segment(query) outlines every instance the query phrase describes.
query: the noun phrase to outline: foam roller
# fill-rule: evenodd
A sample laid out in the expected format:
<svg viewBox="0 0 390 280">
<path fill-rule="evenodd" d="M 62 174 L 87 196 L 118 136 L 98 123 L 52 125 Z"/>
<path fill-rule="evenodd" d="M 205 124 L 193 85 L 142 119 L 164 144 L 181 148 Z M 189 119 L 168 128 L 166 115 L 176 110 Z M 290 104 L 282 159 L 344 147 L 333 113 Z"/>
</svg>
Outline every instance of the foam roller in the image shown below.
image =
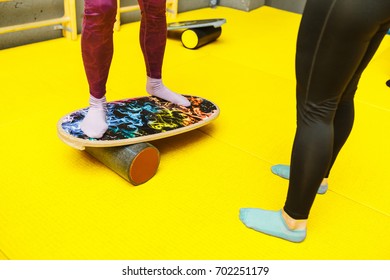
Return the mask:
<svg viewBox="0 0 390 280">
<path fill-rule="evenodd" d="M 160 160 L 160 154 L 157 148 L 148 143 L 138 143 L 132 145 L 116 147 L 86 147 L 85 151 L 135 186 L 145 183 L 156 174 Z"/>
<path fill-rule="evenodd" d="M 220 37 L 222 31 L 221 27 L 214 28 L 212 25 L 211 27 L 207 27 L 199 28 L 188 29 L 182 32 L 181 37 L 181 41 L 184 47 L 188 48 L 189 49 L 196 49 L 209 43 L 216 40 L 216 39 Z"/>
</svg>

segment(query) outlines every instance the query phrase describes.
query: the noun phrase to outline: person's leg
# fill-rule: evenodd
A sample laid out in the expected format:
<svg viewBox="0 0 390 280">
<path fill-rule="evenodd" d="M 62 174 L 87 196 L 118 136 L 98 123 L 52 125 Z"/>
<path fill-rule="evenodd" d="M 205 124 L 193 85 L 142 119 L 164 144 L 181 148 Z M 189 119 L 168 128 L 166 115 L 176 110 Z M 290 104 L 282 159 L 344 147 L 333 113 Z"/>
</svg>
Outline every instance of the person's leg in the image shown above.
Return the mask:
<svg viewBox="0 0 390 280">
<path fill-rule="evenodd" d="M 117 0 L 85 0 L 84 14 L 81 41 L 82 56 L 85 70 L 89 86 L 90 94 L 90 106 L 87 114 L 81 124 L 81 128 L 86 135 L 92 138 L 101 138 L 107 129 L 106 116 L 106 100 L 105 96 L 106 90 L 106 84 L 113 55 L 113 26 L 115 22 L 117 7 Z"/>
<path fill-rule="evenodd" d="M 172 91 L 165 86 L 162 81 L 162 68 L 164 56 L 167 37 L 166 14 L 166 0 L 138 0 L 141 10 L 140 44 L 144 57 L 147 75 L 147 82 L 146 89 L 149 94 L 156 96 L 176 104 L 184 106 L 190 106 L 190 102 L 183 96 Z"/>
<path fill-rule="evenodd" d="M 385 0 L 373 2 L 368 2 L 363 0 L 347 1 L 328 0 L 326 1 L 308 0 L 303 15 L 298 36 L 296 60 L 297 90 L 297 127 L 291 159 L 291 168 L 289 186 L 286 202 L 282 211 L 282 217 L 287 227 L 280 229 L 280 221 L 270 231 L 269 226 L 277 222 L 270 220 L 266 228 L 263 223 L 271 211 L 263 210 L 254 213 L 254 209 L 241 209 L 241 219 L 247 226 L 256 230 L 289 240 L 288 236 L 292 237 L 306 225 L 310 210 L 314 201 L 318 187 L 332 163 L 334 140 L 334 120 L 342 95 L 365 60 L 371 58 L 384 35 L 382 31 L 383 25 L 388 25 L 390 18 L 390 2 Z M 341 129 L 350 131 L 350 126 Z M 306 237 L 301 233 L 301 241 Z"/>
<path fill-rule="evenodd" d="M 355 110 L 354 109 L 354 95 L 357 90 L 359 81 L 364 70 L 371 60 L 383 39 L 390 25 L 390 19 L 386 19 L 384 23 L 380 24 L 376 33 L 372 38 L 364 56 L 352 79 L 346 88 L 339 103 L 333 123 L 334 127 L 334 140 L 332 157 L 330 165 L 325 176 L 329 177 L 333 165 L 339 153 L 349 136 L 353 126 Z"/>
<path fill-rule="evenodd" d="M 379 46 L 386 32 L 388 24 L 387 19 L 383 20 L 383 16 L 386 17 L 386 15 L 381 15 L 381 22 L 378 27 L 379 29 L 375 34 L 371 40 L 371 42 L 368 46 L 366 53 L 352 78 L 342 94 L 342 96 L 337 108 L 333 123 L 334 131 L 334 138 L 332 156 L 331 162 L 323 180 L 317 192 L 319 194 L 325 194 L 328 188 L 328 179 L 334 163 L 340 151 L 348 138 L 353 126 L 354 118 L 354 96 L 358 87 L 358 83 L 363 72 L 372 58 L 372 57 Z M 285 179 L 289 179 L 290 175 L 290 165 L 278 164 L 271 167 L 271 172 Z"/>
<path fill-rule="evenodd" d="M 390 24 L 390 2 L 385 0 L 369 2 L 363 0 L 345 1 L 336 0 L 320 1 L 309 0 L 306 5 L 306 10 L 302 22 L 298 40 L 296 68 L 297 78 L 297 111 L 298 125 L 292 153 L 289 189 L 284 209 L 293 219 L 307 219 L 314 200 L 317 187 L 326 176 L 338 153 L 348 137 L 353 125 L 353 96 L 356 90 L 361 74 L 376 51 Z"/>
</svg>

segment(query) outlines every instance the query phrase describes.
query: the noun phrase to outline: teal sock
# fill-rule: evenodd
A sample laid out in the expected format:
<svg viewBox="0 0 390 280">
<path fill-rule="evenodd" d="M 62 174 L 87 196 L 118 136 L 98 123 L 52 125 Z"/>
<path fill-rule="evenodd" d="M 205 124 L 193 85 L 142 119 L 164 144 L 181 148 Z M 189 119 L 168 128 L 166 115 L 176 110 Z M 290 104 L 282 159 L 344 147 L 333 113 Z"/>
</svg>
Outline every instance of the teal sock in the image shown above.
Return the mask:
<svg viewBox="0 0 390 280">
<path fill-rule="evenodd" d="M 326 193 L 328 188 L 328 184 L 326 182 L 325 184 L 321 184 L 318 190 L 317 189 L 317 194 L 324 194 Z"/>
<path fill-rule="evenodd" d="M 279 164 L 271 167 L 271 172 L 276 175 L 280 177 L 288 180 L 290 176 L 290 166 L 288 165 Z M 317 192 L 319 194 L 324 194 L 326 193 L 328 188 L 328 184 L 326 183 L 322 184 L 322 182 Z"/>
<path fill-rule="evenodd" d="M 290 176 L 290 167 L 289 165 L 277 164 L 278 165 L 273 165 L 271 168 L 271 172 L 276 175 L 280 177 L 288 180 Z"/>
<path fill-rule="evenodd" d="M 284 239 L 293 242 L 301 242 L 305 239 L 306 235 L 306 230 L 290 230 L 287 226 L 282 216 L 281 210 L 277 211 L 273 211 L 256 208 L 240 208 L 240 219 L 247 227 L 266 234 Z"/>
</svg>

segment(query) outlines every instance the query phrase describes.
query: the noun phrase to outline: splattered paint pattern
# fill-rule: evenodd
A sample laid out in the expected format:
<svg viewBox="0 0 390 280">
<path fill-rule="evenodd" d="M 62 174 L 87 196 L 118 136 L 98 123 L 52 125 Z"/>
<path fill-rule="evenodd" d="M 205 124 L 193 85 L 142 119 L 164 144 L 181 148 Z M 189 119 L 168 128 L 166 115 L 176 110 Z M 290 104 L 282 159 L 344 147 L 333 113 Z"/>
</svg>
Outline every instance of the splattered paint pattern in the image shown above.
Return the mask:
<svg viewBox="0 0 390 280">
<path fill-rule="evenodd" d="M 161 133 L 193 125 L 204 121 L 218 113 L 218 108 L 211 102 L 202 98 L 193 96 L 186 96 L 192 104 L 188 108 L 173 104 L 156 97 L 149 96 L 145 97 L 116 101 L 107 103 L 107 121 L 109 126 L 107 131 L 101 139 L 92 139 L 85 135 L 80 128 L 80 124 L 89 109 L 86 108 L 72 113 L 63 118 L 61 126 L 66 133 L 76 138 L 95 141 L 111 141 L 129 139 Z"/>
</svg>

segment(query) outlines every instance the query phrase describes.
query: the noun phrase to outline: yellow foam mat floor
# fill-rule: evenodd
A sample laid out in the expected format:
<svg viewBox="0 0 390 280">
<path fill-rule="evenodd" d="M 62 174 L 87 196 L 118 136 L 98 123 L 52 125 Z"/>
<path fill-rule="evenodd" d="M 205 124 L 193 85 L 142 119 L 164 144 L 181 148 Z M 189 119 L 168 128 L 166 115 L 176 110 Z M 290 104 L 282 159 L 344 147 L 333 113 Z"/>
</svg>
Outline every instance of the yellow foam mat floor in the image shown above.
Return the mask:
<svg viewBox="0 0 390 280">
<path fill-rule="evenodd" d="M 247 229 L 238 219 L 239 207 L 260 207 L 277 210 L 283 206 L 288 182 L 271 174 L 270 165 L 288 162 L 295 128 L 295 98 L 294 53 L 300 15 L 266 7 L 247 12 L 220 7 L 215 9 L 203 9 L 179 14 L 178 20 L 222 17 L 227 19 L 221 37 L 216 41 L 197 50 L 184 49 L 180 41 L 169 39 L 167 46 L 164 67 L 164 83 L 177 92 L 202 96 L 216 102 L 221 109 L 221 115 L 215 122 L 201 129 L 167 139 L 151 142 L 161 151 L 161 162 L 157 174 L 145 184 L 135 187 L 84 152 L 75 150 L 62 143 L 56 135 L 56 121 L 68 112 L 87 106 L 88 90 L 80 54 L 80 41 L 74 42 L 63 38 L 0 51 L 0 87 L 2 106 L 0 113 L 1 153 L 0 198 L 0 259 L 221 259 L 388 259 L 390 255 L 390 193 L 387 180 L 390 152 L 390 89 L 384 83 L 390 76 L 390 37 L 386 37 L 364 75 L 356 99 L 356 122 L 351 136 L 335 165 L 327 194 L 317 197 L 309 222 L 307 239 L 302 244 L 295 244 Z M 145 70 L 138 42 L 139 23 L 122 25 L 121 31 L 115 33 L 115 53 L 108 84 L 108 100 L 145 95 Z"/>
</svg>

